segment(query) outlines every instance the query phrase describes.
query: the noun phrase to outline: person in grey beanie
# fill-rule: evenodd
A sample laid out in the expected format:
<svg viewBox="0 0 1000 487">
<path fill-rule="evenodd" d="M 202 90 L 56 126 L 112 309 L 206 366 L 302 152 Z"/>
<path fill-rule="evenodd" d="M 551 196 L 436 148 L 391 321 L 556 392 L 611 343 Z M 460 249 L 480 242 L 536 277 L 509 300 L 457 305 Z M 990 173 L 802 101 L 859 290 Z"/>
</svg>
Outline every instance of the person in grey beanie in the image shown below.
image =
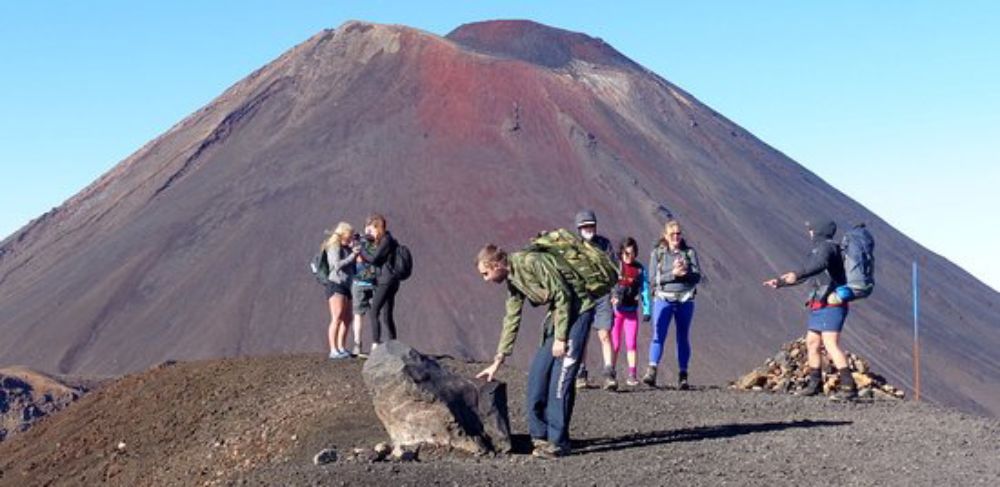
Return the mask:
<svg viewBox="0 0 1000 487">
<path fill-rule="evenodd" d="M 617 390 L 617 385 L 616 375 L 612 363 L 613 354 L 610 331 L 613 324 L 613 314 L 610 293 L 598 298 L 596 302 L 594 319 L 592 326 L 597 332 L 603 357 L 603 388 L 610 390 Z M 611 241 L 597 233 L 597 218 L 594 210 L 580 210 L 576 215 L 575 220 L 576 227 L 581 238 L 605 252 L 613 262 L 617 261 Z M 586 388 L 588 384 L 588 375 L 585 365 L 586 352 L 584 352 L 576 381 L 576 388 Z"/>
</svg>

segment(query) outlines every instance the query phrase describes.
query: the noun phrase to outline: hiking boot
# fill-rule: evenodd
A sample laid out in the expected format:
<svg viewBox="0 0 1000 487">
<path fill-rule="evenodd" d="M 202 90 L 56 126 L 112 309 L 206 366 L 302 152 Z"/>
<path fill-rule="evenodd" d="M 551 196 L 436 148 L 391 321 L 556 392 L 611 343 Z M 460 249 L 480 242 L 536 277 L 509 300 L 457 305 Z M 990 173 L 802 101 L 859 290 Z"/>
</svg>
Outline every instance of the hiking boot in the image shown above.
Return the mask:
<svg viewBox="0 0 1000 487">
<path fill-rule="evenodd" d="M 687 372 L 679 372 L 678 379 L 678 389 L 684 391 L 690 388 L 688 381 L 688 376 Z"/>
<path fill-rule="evenodd" d="M 651 387 L 656 387 L 656 366 L 649 366 L 647 370 L 642 378 L 642 382 L 647 385 Z"/>
<path fill-rule="evenodd" d="M 547 442 L 545 442 L 546 444 L 535 447 L 532 452 L 533 457 L 545 460 L 553 460 L 568 455 L 570 449 L 557 446 Z"/>
<path fill-rule="evenodd" d="M 634 376 L 629 376 L 626 380 L 625 382 L 626 386 L 631 387 L 635 387 L 639 385 L 639 383 L 638 379 Z"/>
<path fill-rule="evenodd" d="M 611 391 L 617 390 L 618 384 L 616 378 L 616 374 L 614 369 L 607 365 L 604 370 L 604 380 L 603 389 Z"/>
<path fill-rule="evenodd" d="M 853 401 L 857 399 L 858 395 L 857 389 L 854 387 L 848 387 L 840 386 L 829 398 L 830 400 L 835 401 Z"/>
<path fill-rule="evenodd" d="M 587 372 L 585 369 L 581 369 L 578 373 L 575 382 L 575 387 L 578 389 L 586 389 L 588 386 L 588 381 Z"/>
<path fill-rule="evenodd" d="M 801 389 L 794 394 L 800 396 L 813 396 L 819 394 L 822 388 L 821 381 L 817 379 L 810 377 L 806 385 Z"/>
</svg>

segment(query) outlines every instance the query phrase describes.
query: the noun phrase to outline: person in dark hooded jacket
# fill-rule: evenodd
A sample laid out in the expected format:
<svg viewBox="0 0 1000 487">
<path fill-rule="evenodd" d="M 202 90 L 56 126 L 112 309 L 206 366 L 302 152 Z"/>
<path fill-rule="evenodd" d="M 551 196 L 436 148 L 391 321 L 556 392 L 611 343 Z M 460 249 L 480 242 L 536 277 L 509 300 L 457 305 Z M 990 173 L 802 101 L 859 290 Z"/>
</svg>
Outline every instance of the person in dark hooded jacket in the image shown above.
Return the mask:
<svg viewBox="0 0 1000 487">
<path fill-rule="evenodd" d="M 854 399 L 857 394 L 856 386 L 847 364 L 846 356 L 840 346 L 839 340 L 849 309 L 847 302 L 841 302 L 834 291 L 837 287 L 847 284 L 840 247 L 833 239 L 837 229 L 835 222 L 827 218 L 815 218 L 806 222 L 807 227 L 813 246 L 805 266 L 797 270 L 784 273 L 779 277 L 764 281 L 763 285 L 776 288 L 810 282 L 810 291 L 806 305 L 810 310 L 806 340 L 810 375 L 806 386 L 800 391 L 799 395 L 816 395 L 822 390 L 820 348 L 824 346 L 838 371 L 841 385 L 831 399 L 844 400 Z"/>
<path fill-rule="evenodd" d="M 398 244 L 386 227 L 385 217 L 379 214 L 374 214 L 367 219 L 365 227 L 366 233 L 373 245 L 369 247 L 359 245 L 357 249 L 363 260 L 375 268 L 375 287 L 371 304 L 371 313 L 373 317 L 371 324 L 373 341 L 372 350 L 383 342 L 382 331 L 384 326 L 390 340 L 394 340 L 398 337 L 394 317 L 394 310 L 395 298 L 400 286 L 400 279 L 393 274 L 392 265 Z"/>
</svg>

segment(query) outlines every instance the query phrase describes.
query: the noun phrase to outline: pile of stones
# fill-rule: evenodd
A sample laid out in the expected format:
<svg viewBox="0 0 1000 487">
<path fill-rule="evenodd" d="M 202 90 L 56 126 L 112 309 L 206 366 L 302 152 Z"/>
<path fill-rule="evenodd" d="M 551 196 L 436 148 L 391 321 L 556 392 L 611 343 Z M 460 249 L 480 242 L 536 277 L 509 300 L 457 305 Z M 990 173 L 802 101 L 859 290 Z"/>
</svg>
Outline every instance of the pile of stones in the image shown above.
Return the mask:
<svg viewBox="0 0 1000 487">
<path fill-rule="evenodd" d="M 809 371 L 807 364 L 807 350 L 804 337 L 800 339 L 784 344 L 776 355 L 767 359 L 764 364 L 731 383 L 732 388 L 743 390 L 764 391 L 779 393 L 794 393 L 804 387 L 808 379 Z M 847 353 L 848 366 L 858 387 L 859 397 L 872 397 L 902 399 L 905 395 L 904 391 L 887 383 L 884 377 L 873 372 L 868 361 L 853 353 Z M 823 392 L 828 395 L 834 391 L 839 382 L 839 378 L 831 361 L 823 349 L 821 353 L 822 358 Z"/>
</svg>

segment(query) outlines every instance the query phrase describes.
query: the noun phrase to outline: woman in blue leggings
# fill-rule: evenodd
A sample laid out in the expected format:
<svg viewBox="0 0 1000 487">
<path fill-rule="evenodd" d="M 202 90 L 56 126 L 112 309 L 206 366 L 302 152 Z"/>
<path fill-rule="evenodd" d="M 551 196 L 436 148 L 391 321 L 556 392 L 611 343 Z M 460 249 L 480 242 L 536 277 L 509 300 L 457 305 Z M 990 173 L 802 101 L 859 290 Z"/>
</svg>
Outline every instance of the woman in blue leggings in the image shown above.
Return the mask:
<svg viewBox="0 0 1000 487">
<path fill-rule="evenodd" d="M 696 287 L 701 278 L 700 268 L 695 250 L 687 245 L 683 237 L 680 224 L 675 220 L 670 220 L 665 225 L 662 237 L 652 252 L 648 269 L 654 296 L 653 315 L 653 330 L 649 353 L 649 366 L 642 379 L 645 384 L 655 386 L 658 365 L 660 361 L 671 320 L 676 320 L 677 357 L 678 361 L 678 388 L 682 390 L 688 389 L 688 365 L 691 354 L 689 335 L 691 323 L 694 315 Z"/>
</svg>

